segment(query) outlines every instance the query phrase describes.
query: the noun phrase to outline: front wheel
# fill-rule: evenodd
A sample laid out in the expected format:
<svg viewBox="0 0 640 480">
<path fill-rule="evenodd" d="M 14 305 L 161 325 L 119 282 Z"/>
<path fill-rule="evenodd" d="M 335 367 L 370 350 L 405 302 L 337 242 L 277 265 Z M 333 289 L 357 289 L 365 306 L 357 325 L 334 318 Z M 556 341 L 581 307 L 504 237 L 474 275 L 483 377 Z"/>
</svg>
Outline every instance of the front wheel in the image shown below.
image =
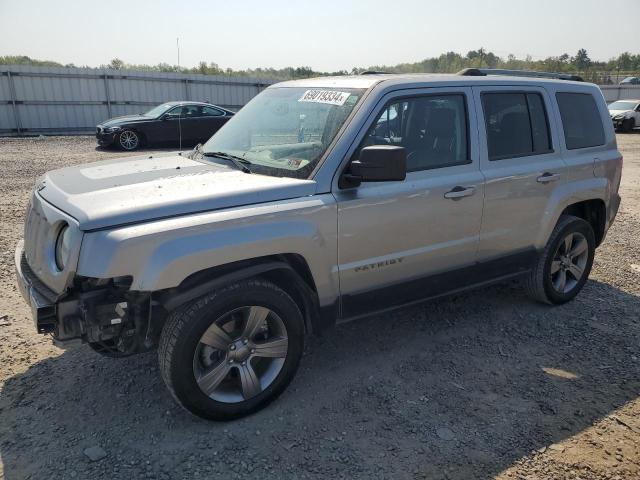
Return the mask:
<svg viewBox="0 0 640 480">
<path fill-rule="evenodd" d="M 283 391 L 295 375 L 303 351 L 304 331 L 302 314 L 290 296 L 274 284 L 261 280 L 249 280 L 228 286 L 192 301 L 173 312 L 168 319 L 161 336 L 159 352 L 160 368 L 164 381 L 176 400 L 188 411 L 203 418 L 217 420 L 228 420 L 249 414 L 263 408 Z"/>
<path fill-rule="evenodd" d="M 595 253 L 595 236 L 591 225 L 583 219 L 569 215 L 562 215 L 553 231 L 545 248 L 538 258 L 527 280 L 527 289 L 530 296 L 536 300 L 551 304 L 561 304 L 572 300 L 580 291 L 588 279 Z"/>
<path fill-rule="evenodd" d="M 628 133 L 632 131 L 635 127 L 635 120 L 632 118 L 627 118 L 629 119 L 625 119 L 622 123 L 621 131 L 625 133 Z"/>
<path fill-rule="evenodd" d="M 128 151 L 132 151 L 137 149 L 140 144 L 140 139 L 139 134 L 132 130 L 123 130 L 118 136 L 118 143 L 121 148 Z"/>
</svg>

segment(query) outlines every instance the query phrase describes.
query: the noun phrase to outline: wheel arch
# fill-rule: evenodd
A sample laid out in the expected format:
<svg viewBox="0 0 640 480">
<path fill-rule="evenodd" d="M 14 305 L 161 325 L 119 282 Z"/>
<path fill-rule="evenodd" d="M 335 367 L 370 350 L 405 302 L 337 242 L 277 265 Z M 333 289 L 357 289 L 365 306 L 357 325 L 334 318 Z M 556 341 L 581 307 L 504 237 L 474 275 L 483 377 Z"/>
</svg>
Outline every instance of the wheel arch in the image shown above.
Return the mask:
<svg viewBox="0 0 640 480">
<path fill-rule="evenodd" d="M 122 131 L 129 130 L 135 132 L 139 137 L 139 144 L 138 148 L 141 146 L 147 146 L 148 144 L 148 139 L 145 130 L 139 126 L 133 125 L 127 125 L 122 128 Z"/>
<path fill-rule="evenodd" d="M 135 128 L 134 130 L 140 137 L 140 146 L 148 146 L 148 138 L 146 133 L 144 129 L 139 128 Z"/>
<path fill-rule="evenodd" d="M 299 307 L 305 320 L 305 332 L 310 333 L 317 333 L 323 329 L 320 320 L 320 311 L 317 288 L 307 261 L 300 254 L 288 253 L 243 260 L 209 268 L 193 273 L 182 281 L 177 287 L 153 293 L 154 299 L 165 311 L 169 312 L 188 302 L 224 285 L 254 278 L 262 278 L 270 281 L 288 293 Z"/>
<path fill-rule="evenodd" d="M 601 244 L 605 236 L 606 218 L 606 207 L 605 202 L 601 199 L 589 199 L 570 204 L 562 211 L 561 215 L 564 214 L 573 215 L 586 221 L 592 226 L 595 236 L 597 247 Z"/>
<path fill-rule="evenodd" d="M 540 251 L 545 247 L 556 225 L 563 214 L 570 214 L 584 219 L 592 225 L 598 245 L 603 241 L 607 228 L 607 211 L 611 196 L 611 186 L 607 177 L 593 177 L 575 181 L 571 181 L 552 192 L 548 200 L 541 223 L 539 232 L 534 244 L 536 249 Z"/>
</svg>

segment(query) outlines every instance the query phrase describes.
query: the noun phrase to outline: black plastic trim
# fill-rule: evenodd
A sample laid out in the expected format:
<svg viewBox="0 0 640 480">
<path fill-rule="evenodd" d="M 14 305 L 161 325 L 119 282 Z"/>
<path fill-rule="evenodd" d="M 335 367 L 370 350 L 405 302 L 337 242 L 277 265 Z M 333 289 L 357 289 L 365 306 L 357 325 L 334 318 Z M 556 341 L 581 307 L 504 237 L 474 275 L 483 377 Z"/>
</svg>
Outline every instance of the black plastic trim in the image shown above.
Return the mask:
<svg viewBox="0 0 640 480">
<path fill-rule="evenodd" d="M 535 248 L 518 253 L 454 270 L 412 280 L 368 291 L 342 296 L 342 303 L 341 322 L 365 315 L 397 308 L 489 284 L 526 273 L 530 270 L 537 255 Z"/>
</svg>

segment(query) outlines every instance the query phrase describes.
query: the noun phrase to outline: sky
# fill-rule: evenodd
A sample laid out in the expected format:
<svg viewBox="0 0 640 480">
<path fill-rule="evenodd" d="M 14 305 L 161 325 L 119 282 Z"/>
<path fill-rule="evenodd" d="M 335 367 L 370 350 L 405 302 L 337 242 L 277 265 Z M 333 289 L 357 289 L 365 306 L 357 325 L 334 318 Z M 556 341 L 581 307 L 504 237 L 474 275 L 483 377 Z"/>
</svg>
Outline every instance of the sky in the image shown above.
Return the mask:
<svg viewBox="0 0 640 480">
<path fill-rule="evenodd" d="M 235 69 L 262 67 L 308 66 L 318 71 L 349 70 L 353 67 L 414 62 L 449 51 L 463 53 L 482 47 L 504 57 L 511 53 L 522 58 L 529 54 L 535 59 L 567 53 L 574 55 L 579 48 L 585 48 L 593 60 L 606 60 L 624 51 L 640 54 L 640 37 L 637 23 L 640 18 L 640 0 L 628 0 L 616 3 L 599 0 L 362 0 L 344 1 L 326 0 L 321 2 L 269 0 L 127 0 L 0 0 L 0 55 L 21 55 L 79 65 L 98 66 L 116 57 L 128 63 L 177 63 L 176 37 L 180 39 L 180 66 L 192 67 L 204 61 Z"/>
</svg>

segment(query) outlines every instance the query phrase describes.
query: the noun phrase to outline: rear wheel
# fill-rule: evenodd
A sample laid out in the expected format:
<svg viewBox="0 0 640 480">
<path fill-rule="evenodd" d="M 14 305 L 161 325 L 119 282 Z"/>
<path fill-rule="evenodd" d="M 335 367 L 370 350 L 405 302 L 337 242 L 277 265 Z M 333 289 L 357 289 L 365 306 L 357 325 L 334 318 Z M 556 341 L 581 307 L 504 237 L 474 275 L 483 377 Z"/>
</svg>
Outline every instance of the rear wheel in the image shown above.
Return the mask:
<svg viewBox="0 0 640 480">
<path fill-rule="evenodd" d="M 272 283 L 260 280 L 251 280 L 230 285 L 186 304 L 171 314 L 162 332 L 159 351 L 160 367 L 164 381 L 176 400 L 191 413 L 207 419 L 228 420 L 249 414 L 264 407 L 283 391 L 295 375 L 303 350 L 304 332 L 302 314 L 290 296 Z"/>
<path fill-rule="evenodd" d="M 574 216 L 562 215 L 551 235 L 546 247 L 539 257 L 527 280 L 527 290 L 531 297 L 544 303 L 557 304 L 565 303 L 573 299 L 580 291 L 588 279 L 595 253 L 595 236 L 591 225 L 582 219 Z"/>
<path fill-rule="evenodd" d="M 121 148 L 125 150 L 130 151 L 134 150 L 138 148 L 140 144 L 140 137 L 138 133 L 132 130 L 123 130 L 118 136 L 118 143 Z"/>
</svg>

